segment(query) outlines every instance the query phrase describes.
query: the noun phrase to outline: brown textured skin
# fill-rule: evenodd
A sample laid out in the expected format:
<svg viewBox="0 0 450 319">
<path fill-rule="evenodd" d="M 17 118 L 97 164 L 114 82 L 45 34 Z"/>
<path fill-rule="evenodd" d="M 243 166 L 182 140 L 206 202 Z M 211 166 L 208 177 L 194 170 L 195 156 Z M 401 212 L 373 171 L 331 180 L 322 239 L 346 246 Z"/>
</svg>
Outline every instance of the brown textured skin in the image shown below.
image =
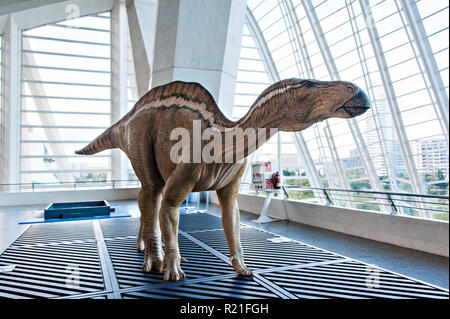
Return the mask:
<svg viewBox="0 0 450 319">
<path fill-rule="evenodd" d="M 367 103 L 358 108 L 361 101 L 350 107 L 352 114 L 340 107 L 348 102 L 355 100 L 359 88 L 348 82 L 326 82 L 292 79 L 278 82 L 270 86 L 258 97 L 245 117 L 236 122 L 229 121 L 220 111 L 210 93 L 198 83 L 174 82 L 152 89 L 141 98 L 130 112 L 86 147 L 76 153 L 85 155 L 94 154 L 106 149 L 119 148 L 127 154 L 142 185 L 138 200 L 141 216 L 141 225 L 138 240 L 138 250 L 145 250 L 143 270 L 147 272 L 153 269 L 164 273 L 164 279 L 176 281 L 186 277 L 180 266 L 181 259 L 178 244 L 179 207 L 190 192 L 216 190 L 222 210 L 222 223 L 229 247 L 232 265 L 239 274 L 251 276 L 251 272 L 244 263 L 239 230 L 239 211 L 237 205 L 237 196 L 239 183 L 245 168 L 245 161 L 229 163 L 175 163 L 170 160 L 170 149 L 176 142 L 169 139 L 171 130 L 178 127 L 185 128 L 192 133 L 193 120 L 201 120 L 202 130 L 208 127 L 214 127 L 222 132 L 227 128 L 276 128 L 282 131 L 300 131 L 319 121 L 332 117 L 347 118 L 361 114 L 367 109 Z M 165 245 L 163 254 L 161 242 L 161 230 Z M 246 148 L 245 157 L 251 153 Z"/>
</svg>

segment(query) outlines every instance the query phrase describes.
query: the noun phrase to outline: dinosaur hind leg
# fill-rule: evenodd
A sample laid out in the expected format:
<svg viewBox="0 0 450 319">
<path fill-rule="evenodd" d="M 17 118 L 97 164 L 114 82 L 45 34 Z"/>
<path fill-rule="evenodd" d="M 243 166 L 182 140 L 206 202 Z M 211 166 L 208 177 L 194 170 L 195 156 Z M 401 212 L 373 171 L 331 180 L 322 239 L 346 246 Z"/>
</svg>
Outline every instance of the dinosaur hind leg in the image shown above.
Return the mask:
<svg viewBox="0 0 450 319">
<path fill-rule="evenodd" d="M 138 250 L 145 250 L 145 254 L 143 268 L 143 272 L 149 272 L 153 269 L 160 272 L 162 271 L 163 259 L 161 240 L 161 234 L 158 215 L 160 208 L 162 196 L 162 188 L 154 186 L 143 188 L 140 192 L 138 198 L 138 202 L 141 213 L 141 222 L 138 240 Z"/>
<path fill-rule="evenodd" d="M 240 178 L 239 175 L 235 180 L 235 181 L 223 188 L 216 191 L 222 210 L 222 223 L 229 248 L 231 262 L 235 270 L 239 274 L 248 276 L 253 274 L 250 269 L 245 266 L 243 252 L 240 240 L 240 219 L 239 210 L 237 204 L 237 196 Z"/>
</svg>

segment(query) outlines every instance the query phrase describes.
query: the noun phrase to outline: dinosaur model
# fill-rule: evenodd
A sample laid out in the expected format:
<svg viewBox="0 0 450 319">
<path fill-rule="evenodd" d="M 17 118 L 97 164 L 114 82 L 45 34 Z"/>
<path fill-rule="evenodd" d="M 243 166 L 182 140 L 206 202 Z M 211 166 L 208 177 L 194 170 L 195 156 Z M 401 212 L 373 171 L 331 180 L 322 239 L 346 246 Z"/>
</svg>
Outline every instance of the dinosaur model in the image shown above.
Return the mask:
<svg viewBox="0 0 450 319">
<path fill-rule="evenodd" d="M 170 152 L 176 141 L 169 138 L 173 129 L 182 128 L 192 133 L 194 122 L 200 123 L 202 130 L 210 128 L 221 134 L 228 130 L 254 128 L 275 128 L 281 131 L 300 131 L 315 123 L 331 117 L 350 118 L 364 113 L 369 107 L 369 100 L 362 90 L 352 83 L 340 81 L 327 82 L 311 80 L 290 79 L 280 81 L 270 86 L 261 93 L 244 117 L 234 122 L 226 118 L 219 109 L 210 93 L 199 84 L 176 81 L 152 89 L 142 97 L 126 115 L 88 145 L 75 153 L 85 155 L 94 154 L 107 149 L 120 148 L 129 158 L 136 174 L 142 185 L 138 198 L 138 203 L 141 214 L 138 241 L 138 250 L 145 250 L 143 272 L 149 272 L 153 269 L 163 273 L 164 280 L 178 281 L 186 277 L 180 266 L 181 259 L 178 242 L 179 208 L 190 192 L 215 190 L 222 210 L 222 222 L 229 248 L 231 262 L 236 272 L 242 275 L 252 275 L 251 271 L 245 265 L 240 241 L 239 212 L 237 205 L 238 187 L 246 165 L 245 157 L 255 150 L 245 146 L 244 157 L 230 162 L 173 162 Z M 267 138 L 274 134 L 272 129 L 265 134 Z M 164 253 L 161 241 L 161 230 L 164 242 Z M 196 152 L 192 144 L 191 154 Z M 232 147 L 232 152 L 236 152 L 236 147 Z"/>
</svg>

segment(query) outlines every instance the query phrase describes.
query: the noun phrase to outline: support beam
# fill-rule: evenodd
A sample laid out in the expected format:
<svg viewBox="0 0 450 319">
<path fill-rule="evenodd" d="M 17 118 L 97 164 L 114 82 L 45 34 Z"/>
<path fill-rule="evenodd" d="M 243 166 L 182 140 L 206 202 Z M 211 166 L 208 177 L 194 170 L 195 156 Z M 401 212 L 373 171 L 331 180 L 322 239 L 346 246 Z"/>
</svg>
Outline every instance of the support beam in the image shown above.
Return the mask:
<svg viewBox="0 0 450 319">
<path fill-rule="evenodd" d="M 394 127 L 398 138 L 400 147 L 410 180 L 413 192 L 421 194 L 426 193 L 416 168 L 407 136 L 403 123 L 390 76 L 378 33 L 376 28 L 369 24 L 373 21 L 373 18 L 370 6 L 367 0 L 359 0 L 362 13 L 367 25 L 367 29 L 375 55 L 376 60 L 386 96 L 388 104 L 393 120 Z"/>
<path fill-rule="evenodd" d="M 292 1 L 288 0 L 280 0 L 286 12 L 286 16 L 285 23 L 289 23 L 291 25 L 293 34 L 289 34 L 290 37 L 293 44 L 297 44 L 293 48 L 293 52 L 300 51 L 302 60 L 298 54 L 294 55 L 297 65 L 301 65 L 303 60 L 304 68 L 302 68 L 302 73 L 299 69 L 299 74 L 304 77 L 313 79 L 315 78 L 314 69 L 312 66 L 306 44 L 305 43 L 299 21 Z M 301 152 L 306 155 L 305 163 L 307 168 L 309 167 L 314 168 L 316 174 L 307 174 L 313 176 L 310 180 L 311 186 L 320 188 L 323 186 L 314 164 L 308 152 Z M 335 161 L 336 157 L 332 156 L 336 173 L 338 177 L 340 186 L 346 183 L 345 176 L 344 174 L 344 179 L 340 178 L 341 174 L 338 173 L 340 163 Z M 307 146 L 303 138 L 294 137 L 297 147 L 305 147 Z M 325 156 L 322 157 L 327 168 L 327 178 L 330 184 L 334 184 L 333 183 Z M 319 134 L 316 134 L 316 138 L 320 140 Z M 328 147 L 333 144 L 328 141 Z M 333 156 L 333 151 L 330 147 L 330 152 Z M 320 148 L 323 153 L 323 144 Z M 321 194 L 318 194 L 317 197 L 321 198 Z M 301 132 L 297 134 L 303 135 Z M 328 126 L 328 121 L 326 121 L 326 122 Z M 316 127 L 315 126 L 317 132 L 317 125 Z"/>
<path fill-rule="evenodd" d="M 350 18 L 350 22 L 354 36 L 354 39 L 358 54 L 362 71 L 364 75 L 364 81 L 368 90 L 368 95 L 371 100 L 375 101 L 377 96 L 375 92 L 373 83 L 371 77 L 367 75 L 370 73 L 365 51 L 363 49 L 363 42 L 361 36 L 361 29 L 356 20 L 354 5 L 358 5 L 354 2 L 350 3 L 350 0 L 346 0 L 347 12 Z M 384 161 L 388 178 L 391 185 L 394 191 L 398 190 L 395 180 L 395 174 L 392 165 L 389 165 L 389 157 L 386 151 L 382 151 L 388 149 L 386 142 L 387 139 L 383 130 L 382 120 L 380 116 L 380 110 L 377 108 L 376 110 L 372 110 L 372 118 L 375 128 L 380 149 L 379 151 Z M 373 173 L 377 178 L 378 183 L 379 181 L 377 171 L 374 169 Z M 381 187 L 380 190 L 384 190 Z"/>
<path fill-rule="evenodd" d="M 329 73 L 331 78 L 334 80 L 341 80 L 340 77 L 339 72 L 335 63 L 319 21 L 313 6 L 310 0 L 303 0 L 305 11 L 312 26 L 314 34 Z M 351 133 L 367 175 L 372 188 L 379 191 L 383 190 L 375 169 L 375 167 L 370 156 L 365 142 L 361 134 L 358 123 L 354 118 L 347 120 L 347 123 Z M 325 121 L 330 135 L 331 133 L 328 121 Z M 380 205 L 381 209 L 386 206 Z M 358 47 L 356 41 L 354 46 Z M 350 15 L 348 19 L 351 19 Z"/>
<path fill-rule="evenodd" d="M 116 0 L 112 12 L 112 47 L 111 52 L 112 66 L 112 77 L 111 96 L 112 100 L 111 109 L 111 122 L 115 124 L 121 117 L 127 113 L 128 107 L 127 77 L 128 67 L 127 30 L 126 7 L 123 1 Z M 112 151 L 112 180 L 128 180 L 128 163 L 126 155 L 117 148 Z"/>
<path fill-rule="evenodd" d="M 128 27 L 130 35 L 130 39 L 133 55 L 133 59 L 136 77 L 136 81 L 138 94 L 139 97 L 143 96 L 150 89 L 151 73 L 151 69 L 153 58 L 153 54 L 156 26 L 156 20 L 158 1 L 156 0 L 126 0 L 126 9 L 128 21 Z M 125 47 L 128 45 L 125 41 Z M 117 7 L 117 2 L 114 6 Z"/>
<path fill-rule="evenodd" d="M 258 51 L 260 56 L 263 57 L 263 61 L 265 69 L 268 73 L 270 81 L 275 82 L 280 80 L 279 74 L 274 62 L 271 56 L 271 54 L 263 35 L 250 9 L 247 6 L 246 19 L 249 26 L 249 30 L 256 39 Z"/>
<path fill-rule="evenodd" d="M 336 167 L 330 168 L 330 162 L 328 157 L 326 153 L 325 154 L 326 147 L 322 141 L 322 137 L 320 133 L 318 124 L 311 127 L 314 131 L 315 136 L 315 140 L 317 144 L 317 149 L 319 153 L 319 159 L 322 166 L 325 172 L 329 186 L 327 187 L 336 188 L 341 187 L 339 180 L 336 181 L 337 176 Z M 331 153 L 330 147 L 328 150 L 331 156 Z M 330 161 L 333 161 L 332 157 Z M 326 135 L 325 138 L 326 141 Z"/>
<path fill-rule="evenodd" d="M 340 188 L 346 189 L 350 189 L 350 186 L 346 177 L 336 146 L 333 135 L 331 134 L 331 130 L 328 122 L 324 128 L 325 135 L 328 146 L 329 147 L 333 162 L 334 162 L 339 182 L 340 182 Z M 354 208 L 354 206 L 351 200 L 351 195 L 345 192 L 343 192 L 345 198 L 344 203 L 346 207 Z"/>
<path fill-rule="evenodd" d="M 321 27 L 320 23 L 313 6 L 310 0 L 303 0 L 303 5 L 314 34 L 317 43 L 331 79 L 336 80 L 340 80 L 339 73 L 328 45 Z M 324 130 L 326 139 L 334 164 L 339 182 L 341 188 L 348 189 L 350 188 L 349 184 L 342 166 L 341 160 L 337 151 L 333 136 L 331 132 L 329 121 L 325 119 L 325 125 Z M 345 193 L 346 203 L 352 207 L 354 206 L 350 200 L 351 196 Z M 349 130 L 352 130 L 351 125 Z M 308 68 L 312 70 L 312 67 Z M 374 185 L 371 186 L 375 188 Z"/>
<path fill-rule="evenodd" d="M 20 101 L 21 83 L 20 79 L 21 69 L 21 39 L 20 30 L 11 15 L 6 24 L 3 36 L 3 70 L 2 74 L 3 82 L 2 92 L 3 96 L 2 100 L 3 114 L 3 137 L 2 146 L 3 164 L 2 183 L 9 184 L 20 182 L 20 142 L 19 144 L 21 134 L 20 127 Z"/>
<path fill-rule="evenodd" d="M 211 93 L 223 113 L 231 119 L 236 77 L 238 67 L 240 46 L 245 14 L 245 0 L 226 0 L 216 1 L 194 0 L 166 0 L 159 2 L 151 86 L 155 87 L 176 80 L 180 80 L 200 83 Z"/>
<path fill-rule="evenodd" d="M 280 6 L 283 13 L 283 19 L 287 27 L 288 34 L 291 41 L 292 49 L 296 63 L 298 74 L 305 78 L 314 78 L 313 69 L 310 64 L 309 55 L 304 45 L 303 36 L 294 6 L 291 0 L 279 0 Z M 296 132 L 291 134 L 299 156 L 306 170 L 306 175 L 312 187 L 320 188 L 323 187 L 322 183 L 303 136 L 302 132 Z M 319 190 L 313 190 L 315 197 L 324 204 L 327 203 L 322 194 Z"/>
<path fill-rule="evenodd" d="M 266 43 L 263 35 L 251 11 L 247 7 L 247 12 L 246 16 L 247 22 L 250 28 L 250 32 L 254 35 L 258 45 L 257 45 L 260 55 L 263 59 L 265 68 L 268 72 L 269 78 L 271 82 L 276 82 L 280 80 L 279 74 Z M 302 162 L 305 166 L 307 176 L 311 186 L 319 188 L 322 187 L 319 175 L 312 159 L 306 143 L 304 140 L 302 132 L 291 133 L 291 134 Z M 321 198 L 320 194 L 316 194 L 316 198 Z"/>
<path fill-rule="evenodd" d="M 425 70 L 425 74 L 430 84 L 434 96 L 437 103 L 438 115 L 443 127 L 444 132 L 443 132 L 448 144 L 449 128 L 449 102 L 442 79 L 440 75 L 439 69 L 434 58 L 432 49 L 429 41 L 419 12 L 415 1 L 411 0 L 402 0 L 404 10 L 416 47 L 420 53 L 420 60 L 421 60 Z"/>
<path fill-rule="evenodd" d="M 304 151 L 308 149 L 306 142 L 301 132 L 292 133 L 293 140 L 302 163 L 305 167 L 306 171 L 306 175 L 309 181 L 311 186 L 317 188 L 322 188 L 323 186 L 320 178 L 314 163 L 309 153 Z M 324 204 L 327 202 L 323 197 L 320 191 L 316 190 L 313 190 L 315 197 Z"/>
<path fill-rule="evenodd" d="M 296 62 L 296 67 L 299 75 L 307 74 L 312 72 L 312 67 L 310 72 L 308 72 L 308 63 L 310 63 L 309 56 L 306 51 L 304 46 L 303 35 L 294 6 L 291 0 L 279 0 L 281 10 L 283 15 L 283 19 L 287 27 L 286 30 L 291 40 L 292 51 Z M 314 76 L 308 76 L 308 78 L 314 78 Z"/>
</svg>

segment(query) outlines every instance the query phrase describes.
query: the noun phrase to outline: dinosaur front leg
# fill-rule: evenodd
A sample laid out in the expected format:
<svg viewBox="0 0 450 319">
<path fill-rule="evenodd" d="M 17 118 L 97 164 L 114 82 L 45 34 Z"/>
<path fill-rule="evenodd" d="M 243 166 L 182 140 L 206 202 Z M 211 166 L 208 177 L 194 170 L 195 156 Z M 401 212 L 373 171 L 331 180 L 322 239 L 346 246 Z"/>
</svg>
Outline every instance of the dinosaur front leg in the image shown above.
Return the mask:
<svg viewBox="0 0 450 319">
<path fill-rule="evenodd" d="M 229 248 L 230 254 L 230 259 L 233 266 L 237 273 L 248 276 L 252 274 L 251 270 L 247 268 L 244 262 L 244 258 L 243 251 L 240 240 L 240 216 L 237 204 L 237 195 L 240 178 L 236 178 L 237 181 L 221 189 L 216 191 L 222 210 L 222 223 Z"/>
<path fill-rule="evenodd" d="M 180 264 L 181 258 L 179 250 L 178 241 L 179 211 L 179 207 L 187 197 L 192 190 L 198 179 L 197 171 L 194 167 L 189 169 L 176 169 L 168 180 L 165 186 L 163 198 L 159 217 L 161 229 L 163 234 L 165 255 L 164 256 L 163 268 L 164 274 L 163 279 L 168 280 L 177 281 L 183 279 L 185 275 L 181 268 Z"/>
<path fill-rule="evenodd" d="M 145 250 L 143 269 L 144 272 L 149 272 L 153 269 L 160 272 L 162 271 L 163 261 L 163 255 L 161 245 L 161 231 L 160 231 L 158 215 L 161 203 L 162 195 L 162 188 L 156 186 L 146 187 L 141 189 L 138 198 L 138 202 L 141 213 L 141 224 L 138 239 L 138 250 Z"/>
</svg>

